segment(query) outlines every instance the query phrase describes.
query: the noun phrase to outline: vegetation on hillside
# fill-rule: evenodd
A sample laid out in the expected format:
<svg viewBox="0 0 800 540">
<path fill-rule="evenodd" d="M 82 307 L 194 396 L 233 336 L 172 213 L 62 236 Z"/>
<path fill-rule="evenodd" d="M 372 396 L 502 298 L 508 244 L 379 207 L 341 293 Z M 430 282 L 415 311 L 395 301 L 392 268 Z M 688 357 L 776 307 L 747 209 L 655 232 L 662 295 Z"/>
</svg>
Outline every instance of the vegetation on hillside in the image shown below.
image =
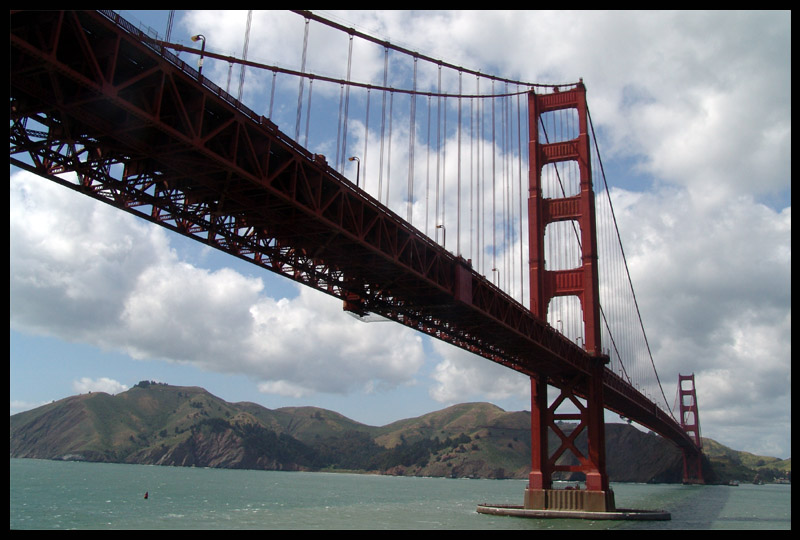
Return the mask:
<svg viewBox="0 0 800 540">
<path fill-rule="evenodd" d="M 703 438 L 703 449 L 705 454 L 709 459 L 719 483 L 740 482 L 769 483 L 786 481 L 791 482 L 791 459 L 782 460 L 774 457 L 760 456 L 750 453 L 731 449 L 711 439 Z"/>
<path fill-rule="evenodd" d="M 529 471 L 530 447 L 530 421 L 528 412 L 508 412 L 488 403 L 461 404 L 439 411 L 377 427 L 361 424 L 332 411 L 307 406 L 271 410 L 252 403 L 228 403 L 197 387 L 180 387 L 143 380 L 128 391 L 112 396 L 100 392 L 74 396 L 10 417 L 11 457 L 100 461 L 166 465 L 281 470 L 338 470 L 375 472 L 384 474 L 492 478 L 525 478 Z M 609 424 L 606 431 L 608 472 L 612 481 L 659 482 L 680 482 L 683 467 L 679 450 L 661 438 L 624 424 Z M 779 460 L 735 452 L 707 439 L 706 448 L 718 481 L 749 481 L 757 474 L 762 482 L 790 476 L 790 460 Z M 558 473 L 556 479 L 581 480 L 581 473 Z M 576 437 L 577 447 L 585 447 L 585 432 Z M 566 423 L 560 427 L 568 437 L 574 427 Z M 550 452 L 554 452 L 559 438 L 552 436 Z M 573 458 L 565 454 L 563 464 L 572 464 Z"/>
</svg>

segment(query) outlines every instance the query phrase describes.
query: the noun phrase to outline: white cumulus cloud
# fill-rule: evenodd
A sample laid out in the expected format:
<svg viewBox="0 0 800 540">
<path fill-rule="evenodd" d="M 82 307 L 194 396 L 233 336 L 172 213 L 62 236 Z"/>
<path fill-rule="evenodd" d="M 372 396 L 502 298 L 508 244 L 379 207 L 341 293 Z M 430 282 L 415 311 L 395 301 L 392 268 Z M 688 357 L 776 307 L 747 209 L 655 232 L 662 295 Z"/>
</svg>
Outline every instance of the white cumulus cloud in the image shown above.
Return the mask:
<svg viewBox="0 0 800 540">
<path fill-rule="evenodd" d="M 412 383 L 423 362 L 422 339 L 411 330 L 396 324 L 365 324 L 343 313 L 341 301 L 305 287 L 293 298 L 273 298 L 261 280 L 227 268 L 210 271 L 180 259 L 163 230 L 23 171 L 11 178 L 11 327 L 22 331 L 43 334 L 124 352 L 138 359 L 157 359 L 194 365 L 206 371 L 245 374 L 260 382 L 262 391 L 305 396 L 315 392 L 346 393 L 360 388 L 391 387 Z"/>
<path fill-rule="evenodd" d="M 74 390 L 79 393 L 94 392 L 105 392 L 113 395 L 128 390 L 128 386 L 108 377 L 101 377 L 97 379 L 92 379 L 88 377 L 84 377 L 73 381 L 72 385 Z"/>
</svg>

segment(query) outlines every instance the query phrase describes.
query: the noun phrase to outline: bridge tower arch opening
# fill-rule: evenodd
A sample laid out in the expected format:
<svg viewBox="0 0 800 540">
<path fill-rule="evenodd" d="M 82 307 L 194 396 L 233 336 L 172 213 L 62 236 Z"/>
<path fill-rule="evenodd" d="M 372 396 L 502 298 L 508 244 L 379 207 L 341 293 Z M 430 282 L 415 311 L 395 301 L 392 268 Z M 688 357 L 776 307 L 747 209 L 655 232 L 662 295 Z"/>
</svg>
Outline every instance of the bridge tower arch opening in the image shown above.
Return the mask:
<svg viewBox="0 0 800 540">
<path fill-rule="evenodd" d="M 554 306 L 569 305 L 568 297 L 576 297 L 582 324 L 579 343 L 591 358 L 589 370 L 569 380 L 558 380 L 542 375 L 531 377 L 531 425 L 532 441 L 531 470 L 524 500 L 525 509 L 557 510 L 614 511 L 615 505 L 606 470 L 603 392 L 603 369 L 608 360 L 602 353 L 601 343 L 595 209 L 590 160 L 590 147 L 585 86 L 581 82 L 570 90 L 543 94 L 529 93 L 529 193 L 528 200 L 530 271 L 530 304 L 532 313 L 552 323 L 556 316 L 548 313 Z M 553 473 L 558 471 L 580 472 L 585 475 L 585 490 L 553 490 Z M 566 128 L 548 132 L 546 120 L 557 116 L 566 119 Z M 564 254 L 561 260 L 553 260 L 562 249 L 555 249 L 547 243 L 558 234 Z M 587 435 L 587 447 L 584 452 L 575 445 L 575 437 L 585 431 Z M 569 452 L 577 459 L 578 465 L 563 465 L 558 459 Z M 554 402 L 548 403 L 547 389 L 550 384 L 560 391 Z M 558 447 L 551 455 L 548 443 L 549 433 L 556 434 Z M 577 422 L 576 427 L 566 434 L 561 428 L 561 421 Z M 560 412 L 562 405 L 569 412 Z"/>
</svg>

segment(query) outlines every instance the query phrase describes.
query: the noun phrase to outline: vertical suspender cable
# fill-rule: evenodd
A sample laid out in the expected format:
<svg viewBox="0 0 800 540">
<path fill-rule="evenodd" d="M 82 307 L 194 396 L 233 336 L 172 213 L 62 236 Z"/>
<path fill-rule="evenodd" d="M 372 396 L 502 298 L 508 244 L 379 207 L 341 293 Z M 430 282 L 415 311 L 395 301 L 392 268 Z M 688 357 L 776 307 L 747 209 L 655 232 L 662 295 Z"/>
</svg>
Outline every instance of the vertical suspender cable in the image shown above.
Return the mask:
<svg viewBox="0 0 800 540">
<path fill-rule="evenodd" d="M 382 193 L 383 165 L 385 128 L 386 118 L 385 112 L 386 108 L 386 91 L 383 91 L 382 98 L 382 109 L 381 132 L 380 154 L 379 163 L 379 172 L 378 199 L 380 202 Z M 384 50 L 384 64 L 383 87 L 387 87 L 388 67 L 388 55 L 389 49 L 387 45 Z"/>
<path fill-rule="evenodd" d="M 437 109 L 437 149 L 436 172 L 435 210 L 435 240 L 438 244 L 439 216 L 439 203 L 440 183 L 441 149 L 441 74 L 442 66 L 440 63 L 438 67 L 438 72 Z"/>
<path fill-rule="evenodd" d="M 477 222 L 477 248 L 476 252 L 478 259 L 478 267 L 481 274 L 485 275 L 484 244 L 484 200 L 481 181 L 485 160 L 482 159 L 484 150 L 483 131 L 483 114 L 482 110 L 483 100 L 479 98 L 477 102 L 477 113 L 476 117 L 477 123 L 476 129 L 477 139 L 477 151 L 476 155 L 477 163 L 476 202 L 478 209 L 476 220 Z M 480 95 L 480 77 L 476 75 L 477 83 L 477 94 Z"/>
<path fill-rule="evenodd" d="M 498 284 L 505 284 L 505 272 L 507 268 L 506 262 L 507 252 L 505 240 L 506 212 L 506 200 L 505 196 L 506 190 L 506 172 L 504 152 L 505 142 L 505 123 L 504 102 L 504 98 L 493 98 L 493 101 L 499 103 L 500 110 L 498 119 L 499 123 L 499 142 L 495 150 L 501 163 L 500 180 L 499 184 L 501 201 L 500 208 L 500 240 L 502 269 L 498 268 Z"/>
<path fill-rule="evenodd" d="M 619 234 L 619 230 L 617 224 L 615 214 L 612 207 L 604 170 L 598 148 L 597 150 L 598 159 L 602 176 L 604 181 L 609 204 L 611 218 L 613 221 L 616 232 L 622 258 L 630 287 L 634 305 L 639 324 L 642 330 L 647 351 L 660 390 L 666 404 L 667 402 L 654 362 L 648 340 L 647 339 L 637 300 L 633 288 L 629 270 Z M 587 105 L 587 113 L 588 121 L 595 146 L 597 149 L 597 142 L 591 117 Z"/>
<path fill-rule="evenodd" d="M 309 146 L 309 132 L 311 112 L 311 105 L 314 79 L 312 75 L 309 81 L 309 89 L 307 103 L 306 121 L 305 132 L 305 141 L 304 145 L 307 149 Z"/>
<path fill-rule="evenodd" d="M 509 231 L 511 216 L 511 208 L 509 195 L 510 179 L 509 175 L 510 171 L 509 156 L 508 147 L 510 143 L 509 137 L 510 133 L 508 104 L 509 106 L 509 98 L 507 97 L 500 98 L 503 110 L 502 119 L 503 132 L 501 149 L 503 162 L 503 184 L 504 188 L 503 205 L 503 230 L 504 234 L 503 243 L 504 265 L 505 283 L 509 293 L 511 288 L 511 275 L 513 251 L 509 247 Z M 507 90 L 508 83 L 505 83 L 505 94 Z"/>
<path fill-rule="evenodd" d="M 252 10 L 248 10 L 246 29 L 244 43 L 242 55 L 242 60 L 246 60 L 249 42 L 249 37 L 251 25 L 252 17 Z M 243 92 L 243 88 L 245 76 L 245 70 L 246 66 L 243 62 L 241 66 L 240 77 L 238 95 L 237 99 L 241 101 Z"/>
<path fill-rule="evenodd" d="M 524 273 L 523 238 L 523 202 L 524 194 L 522 184 L 522 152 L 521 111 L 521 102 L 520 95 L 517 93 L 517 130 L 518 146 L 517 150 L 518 164 L 518 179 L 519 201 L 519 254 L 520 276 L 520 302 L 524 304 Z"/>
<path fill-rule="evenodd" d="M 474 106 L 475 98 L 470 99 L 469 126 L 470 154 L 470 203 L 469 226 L 470 235 L 469 246 L 469 252 L 471 260 L 475 256 L 473 251 L 474 245 L 474 195 L 473 191 L 474 183 L 474 127 L 473 119 L 474 111 Z"/>
<path fill-rule="evenodd" d="M 342 122 L 344 102 L 344 83 L 340 83 L 340 96 L 338 117 L 337 124 L 336 152 L 333 167 L 341 173 L 343 169 L 340 167 L 341 157 L 341 148 L 342 126 Z"/>
<path fill-rule="evenodd" d="M 268 114 L 268 118 L 272 118 L 273 109 L 276 83 L 277 71 L 273 71 L 271 88 L 269 108 Z"/>
<path fill-rule="evenodd" d="M 506 148 L 508 168 L 508 186 L 509 221 L 507 227 L 509 242 L 507 249 L 509 250 L 509 293 L 516 297 L 516 262 L 517 260 L 515 246 L 515 230 L 514 225 L 517 218 L 515 204 L 515 186 L 514 159 L 514 127 L 513 104 L 512 98 L 509 95 L 506 99 L 506 106 L 508 122 L 507 129 L 507 148 Z"/>
<path fill-rule="evenodd" d="M 511 217 L 511 205 L 509 204 L 508 191 L 509 186 L 508 179 L 509 166 L 508 165 L 508 98 L 504 97 L 500 99 L 500 104 L 503 112 L 500 118 L 500 124 L 503 129 L 500 145 L 501 157 L 503 161 L 503 270 L 505 287 L 509 287 L 510 282 L 510 276 L 509 271 L 511 270 L 510 259 L 512 253 L 508 248 L 508 228 Z"/>
<path fill-rule="evenodd" d="M 461 135 L 462 113 L 461 109 L 462 105 L 462 100 L 461 96 L 462 92 L 462 77 L 463 73 L 459 71 L 458 108 L 457 133 L 457 241 L 456 254 L 460 256 L 461 252 L 460 234 L 461 230 L 461 146 Z"/>
<path fill-rule="evenodd" d="M 414 55 L 413 80 L 413 91 L 410 96 L 409 141 L 408 176 L 407 211 L 407 221 L 413 225 L 414 177 L 414 156 L 415 134 L 416 101 L 417 79 L 417 70 L 418 58 Z"/>
<path fill-rule="evenodd" d="M 342 141 L 341 162 L 339 166 L 340 173 L 343 173 L 346 159 L 347 159 L 347 135 L 349 111 L 349 103 L 350 85 L 347 83 L 345 92 L 344 109 L 344 113 L 342 127 Z M 349 34 L 349 42 L 346 81 L 349 83 L 351 76 L 352 54 L 354 34 Z"/>
<path fill-rule="evenodd" d="M 301 114 L 302 101 L 304 85 L 304 77 L 299 77 L 299 85 L 298 96 L 297 111 L 295 135 L 294 139 L 298 141 L 300 128 Z M 308 36 L 310 19 L 305 18 L 305 23 L 302 55 L 301 60 L 301 73 L 305 73 L 305 69 L 307 54 Z"/>
<path fill-rule="evenodd" d="M 175 10 L 170 10 L 169 12 L 166 32 L 165 39 L 165 41 L 169 42 L 171 38 L 171 34 L 174 18 Z"/>
<path fill-rule="evenodd" d="M 361 182 L 361 188 L 366 191 L 367 163 L 368 146 L 369 128 L 370 104 L 371 88 L 367 87 L 366 112 L 365 124 L 364 139 L 364 144 L 363 159 L 364 171 L 363 178 Z"/>
<path fill-rule="evenodd" d="M 514 270 L 515 268 L 515 253 L 513 249 L 512 237 L 514 213 L 513 208 L 513 185 L 512 164 L 511 160 L 512 154 L 510 150 L 512 142 L 512 129 L 513 125 L 510 108 L 511 104 L 511 98 L 507 96 L 503 98 L 504 104 L 504 109 L 506 140 L 504 147 L 504 161 L 506 165 L 506 200 L 508 217 L 505 225 L 506 237 L 506 242 L 505 249 L 508 254 L 507 261 L 507 271 L 506 269 L 508 293 L 513 295 L 515 280 Z M 506 93 L 508 93 L 508 82 L 505 86 Z"/>
<path fill-rule="evenodd" d="M 430 153 L 431 141 L 430 137 L 431 129 L 431 95 L 428 96 L 427 121 L 426 152 L 426 188 L 425 217 L 425 234 L 430 237 L 429 228 L 429 202 L 430 180 Z"/>
<path fill-rule="evenodd" d="M 446 159 L 447 137 L 447 93 L 445 90 L 445 96 L 443 100 L 444 107 L 443 116 L 443 133 L 442 156 L 442 202 L 441 206 L 442 212 L 442 216 L 441 220 L 443 231 L 443 247 L 446 247 L 446 231 L 445 227 L 446 217 L 446 187 L 447 183 L 446 170 Z"/>
<path fill-rule="evenodd" d="M 390 206 L 390 198 L 391 164 L 392 142 L 393 109 L 393 102 L 394 92 L 390 92 L 389 103 L 389 119 L 388 142 L 387 167 L 386 196 L 384 203 L 386 206 Z"/>
<path fill-rule="evenodd" d="M 492 97 L 492 113 L 491 117 L 492 127 L 492 169 L 491 173 L 492 179 L 492 258 L 492 281 L 494 282 L 494 275 L 497 271 L 496 256 L 497 245 L 496 242 L 496 184 L 496 166 L 495 160 L 496 148 L 495 117 L 495 99 Z M 492 94 L 494 94 L 494 80 L 492 80 Z"/>
<path fill-rule="evenodd" d="M 165 42 L 171 42 L 171 34 L 174 20 L 175 10 L 170 10 L 168 16 L 166 31 L 165 36 Z M 179 51 L 176 51 L 176 55 L 179 55 Z"/>
</svg>

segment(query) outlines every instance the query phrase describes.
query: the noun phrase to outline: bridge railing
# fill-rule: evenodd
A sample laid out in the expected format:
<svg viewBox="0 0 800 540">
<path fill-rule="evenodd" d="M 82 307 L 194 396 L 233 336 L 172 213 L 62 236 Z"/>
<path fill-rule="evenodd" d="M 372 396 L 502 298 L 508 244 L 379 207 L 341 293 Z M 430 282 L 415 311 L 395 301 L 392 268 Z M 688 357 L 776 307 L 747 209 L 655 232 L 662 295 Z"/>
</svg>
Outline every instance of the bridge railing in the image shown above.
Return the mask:
<svg viewBox="0 0 800 540">
<path fill-rule="evenodd" d="M 161 41 L 149 35 L 125 19 L 115 11 L 109 10 L 97 10 L 103 15 L 124 31 L 137 38 L 145 45 L 163 58 L 210 90 L 216 95 L 233 106 L 243 114 L 252 119 L 258 121 L 262 116 L 253 111 L 209 79 L 203 76 L 196 70 L 162 45 Z"/>
</svg>

